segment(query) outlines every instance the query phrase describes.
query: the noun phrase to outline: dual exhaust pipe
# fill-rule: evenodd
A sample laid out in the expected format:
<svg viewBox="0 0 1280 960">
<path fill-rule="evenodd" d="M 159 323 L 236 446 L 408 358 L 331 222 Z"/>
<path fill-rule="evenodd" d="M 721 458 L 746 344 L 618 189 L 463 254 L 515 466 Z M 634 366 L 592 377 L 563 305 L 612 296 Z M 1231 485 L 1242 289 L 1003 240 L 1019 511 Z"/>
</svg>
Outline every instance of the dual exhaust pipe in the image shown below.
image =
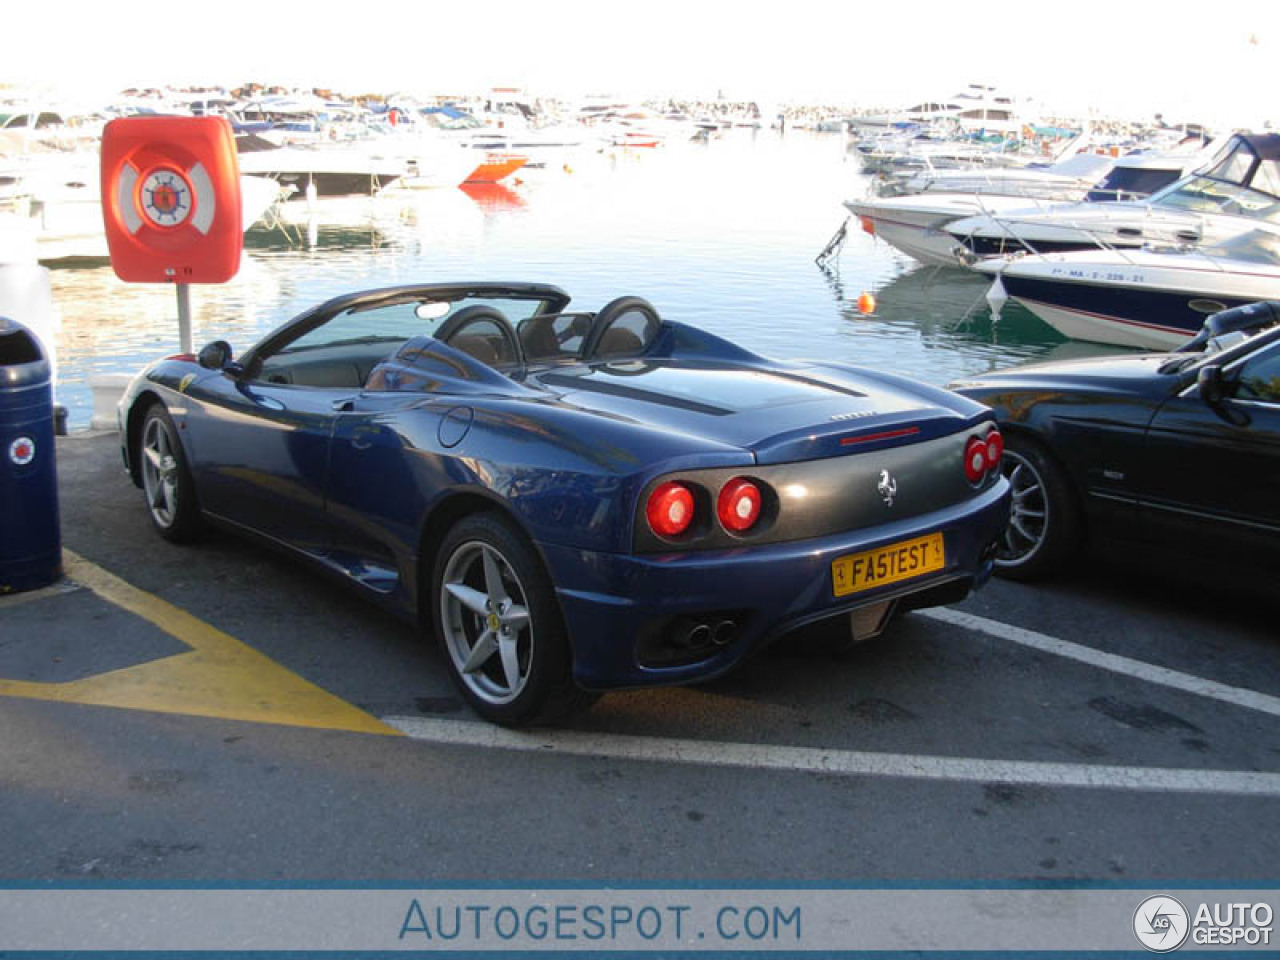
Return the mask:
<svg viewBox="0 0 1280 960">
<path fill-rule="evenodd" d="M 672 642 L 679 647 L 693 649 L 709 647 L 724 647 L 730 645 L 737 638 L 739 630 L 737 623 L 730 619 L 699 621 L 685 620 L 678 622 L 672 633 Z"/>
</svg>

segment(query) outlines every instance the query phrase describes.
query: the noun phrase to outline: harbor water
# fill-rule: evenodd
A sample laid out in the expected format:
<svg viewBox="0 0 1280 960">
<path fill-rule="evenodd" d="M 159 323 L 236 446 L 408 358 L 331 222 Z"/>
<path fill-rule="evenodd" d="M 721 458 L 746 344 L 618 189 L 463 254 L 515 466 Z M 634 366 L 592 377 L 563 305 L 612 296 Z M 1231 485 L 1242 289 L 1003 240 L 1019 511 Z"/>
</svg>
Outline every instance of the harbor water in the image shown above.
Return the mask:
<svg viewBox="0 0 1280 960">
<path fill-rule="evenodd" d="M 892 370 L 940 385 L 962 376 L 1040 359 L 1103 353 L 1109 348 L 1069 341 L 1013 303 L 994 322 L 986 300 L 987 278 L 961 270 L 923 267 L 864 233 L 851 221 L 840 253 L 821 268 L 814 260 L 847 217 L 841 201 L 867 192 L 867 179 L 845 152 L 843 135 L 737 129 L 706 142 L 668 143 L 659 148 L 580 153 L 560 164 L 522 173 L 516 182 L 455 189 L 389 191 L 375 198 L 322 202 L 311 210 L 299 201 L 283 222 L 249 230 L 242 270 L 227 284 L 192 287 L 194 343 L 225 338 L 241 353 L 266 332 L 305 309 L 340 293 L 392 284 L 482 280 L 540 281 L 560 285 L 573 296 L 573 309 L 594 310 L 621 294 L 645 297 L 667 318 L 700 325 L 755 351 L 778 358 L 821 358 Z M 135 372 L 150 360 L 178 349 L 176 296 L 172 287 L 121 283 L 105 261 L 58 265 L 51 272 L 54 301 L 61 315 L 56 396 L 68 409 L 71 431 L 87 429 L 92 412 L 90 376 Z M 857 304 L 863 292 L 875 295 L 875 311 L 864 315 Z"/>
</svg>

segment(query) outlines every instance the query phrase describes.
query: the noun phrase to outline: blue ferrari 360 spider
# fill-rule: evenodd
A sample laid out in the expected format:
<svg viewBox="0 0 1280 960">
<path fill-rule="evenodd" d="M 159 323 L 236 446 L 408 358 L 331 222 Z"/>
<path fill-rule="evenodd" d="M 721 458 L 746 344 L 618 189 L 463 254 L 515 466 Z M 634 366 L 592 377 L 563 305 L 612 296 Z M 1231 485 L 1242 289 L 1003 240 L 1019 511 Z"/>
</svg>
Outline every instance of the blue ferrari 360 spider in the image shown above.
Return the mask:
<svg viewBox="0 0 1280 960">
<path fill-rule="evenodd" d="M 119 409 L 124 458 L 161 536 L 187 541 L 209 520 L 248 533 L 307 558 L 387 607 L 433 630 L 459 689 L 478 713 L 501 724 L 522 725 L 564 717 L 607 689 L 688 682 L 713 676 L 792 629 L 826 618 L 846 618 L 852 641 L 876 635 L 897 611 L 955 601 L 985 580 L 1009 513 L 1008 483 L 1001 474 L 1002 441 L 990 411 L 971 400 L 891 374 L 831 362 L 773 362 L 688 325 L 664 321 L 644 299 L 623 296 L 595 312 L 571 312 L 567 293 L 543 283 L 412 284 L 341 296 L 306 311 L 235 360 L 225 341 L 151 364 L 130 385 Z"/>
</svg>

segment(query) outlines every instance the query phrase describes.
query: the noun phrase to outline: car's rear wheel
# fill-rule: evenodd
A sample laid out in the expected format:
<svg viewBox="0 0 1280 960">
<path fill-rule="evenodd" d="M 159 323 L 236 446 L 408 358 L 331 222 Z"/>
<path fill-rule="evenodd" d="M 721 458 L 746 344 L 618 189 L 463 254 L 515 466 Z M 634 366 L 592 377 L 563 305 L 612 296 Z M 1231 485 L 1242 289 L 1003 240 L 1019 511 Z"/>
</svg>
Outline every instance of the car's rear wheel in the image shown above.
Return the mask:
<svg viewBox="0 0 1280 960">
<path fill-rule="evenodd" d="M 138 458 L 144 494 L 150 518 L 159 534 L 172 542 L 188 542 L 200 534 L 204 526 L 195 495 L 193 480 L 173 422 L 162 404 L 156 402 L 146 412 L 139 435 Z"/>
<path fill-rule="evenodd" d="M 548 575 L 532 547 L 511 522 L 497 514 L 485 513 L 462 518 L 447 534 L 436 559 L 432 593 L 436 634 L 457 687 L 476 712 L 487 719 L 506 726 L 524 726 L 561 720 L 589 706 L 595 697 L 577 687 L 572 678 L 569 640 Z"/>
<path fill-rule="evenodd" d="M 1081 543 L 1080 513 L 1065 472 L 1047 452 L 1035 442 L 1017 435 L 1006 434 L 1002 470 L 1010 484 L 1012 501 L 1010 520 L 998 545 L 995 560 L 996 572 L 1007 579 L 1032 580 L 1058 572 L 1071 558 Z"/>
</svg>

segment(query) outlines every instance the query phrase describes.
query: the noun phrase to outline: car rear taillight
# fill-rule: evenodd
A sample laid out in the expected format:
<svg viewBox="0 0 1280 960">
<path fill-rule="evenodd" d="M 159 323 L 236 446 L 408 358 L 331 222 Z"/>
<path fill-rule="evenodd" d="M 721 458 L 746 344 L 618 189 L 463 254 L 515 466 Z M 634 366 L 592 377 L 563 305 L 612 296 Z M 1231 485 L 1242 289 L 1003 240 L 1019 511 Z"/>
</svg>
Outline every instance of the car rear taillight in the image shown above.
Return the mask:
<svg viewBox="0 0 1280 960">
<path fill-rule="evenodd" d="M 998 429 L 993 428 L 982 437 L 970 437 L 965 446 L 964 467 L 965 475 L 971 484 L 977 485 L 990 473 L 999 469 L 1004 447 L 1002 436 Z"/>
<path fill-rule="evenodd" d="M 999 470 L 1004 448 L 1003 438 L 999 430 L 993 428 L 987 435 L 985 442 L 986 451 L 986 466 L 988 471 Z"/>
<path fill-rule="evenodd" d="M 757 522 L 761 514 L 763 499 L 760 489 L 755 483 L 744 478 L 733 478 L 721 490 L 717 500 L 717 514 L 722 526 L 731 533 L 742 533 L 751 529 Z"/>
<path fill-rule="evenodd" d="M 968 441 L 965 448 L 964 470 L 967 478 L 971 484 L 977 484 L 985 477 L 987 470 L 987 448 L 984 440 L 976 437 L 971 437 Z"/>
<path fill-rule="evenodd" d="M 666 482 L 655 488 L 649 498 L 646 508 L 647 521 L 652 531 L 659 536 L 667 538 L 677 537 L 689 528 L 694 518 L 694 500 L 692 492 L 684 485 L 674 482 Z"/>
</svg>

